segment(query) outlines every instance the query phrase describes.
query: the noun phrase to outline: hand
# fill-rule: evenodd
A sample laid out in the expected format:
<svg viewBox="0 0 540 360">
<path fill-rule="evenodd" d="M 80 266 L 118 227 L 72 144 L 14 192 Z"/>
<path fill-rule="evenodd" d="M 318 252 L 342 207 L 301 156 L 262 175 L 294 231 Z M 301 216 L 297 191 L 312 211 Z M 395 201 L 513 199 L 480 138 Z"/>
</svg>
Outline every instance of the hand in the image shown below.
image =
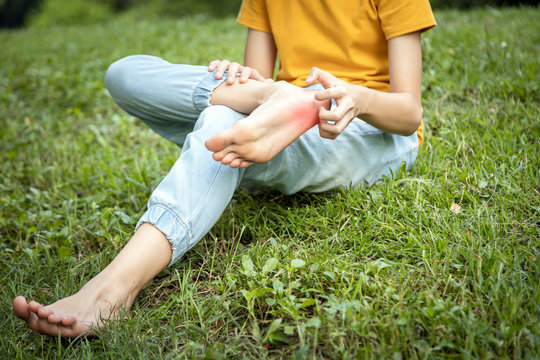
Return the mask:
<svg viewBox="0 0 540 360">
<path fill-rule="evenodd" d="M 251 79 L 259 81 L 265 81 L 265 79 L 257 70 L 240 64 L 235 62 L 231 62 L 227 60 L 215 60 L 211 62 L 210 61 L 208 69 L 210 72 L 216 70 L 215 75 L 215 79 L 221 79 L 225 71 L 228 71 L 226 83 L 230 85 L 234 83 L 237 77 L 237 74 L 240 74 L 239 81 L 240 83 L 244 83 Z"/>
<path fill-rule="evenodd" d="M 310 85 L 318 80 L 325 89 L 315 93 L 315 99 L 320 100 L 334 99 L 337 105 L 334 109 L 330 110 L 321 107 L 319 114 L 320 121 L 319 124 L 319 132 L 321 137 L 331 139 L 335 139 L 349 124 L 360 112 L 359 106 L 362 98 L 362 91 L 367 88 L 357 85 L 353 85 L 339 79 L 329 73 L 313 67 L 306 79 L 306 84 Z"/>
</svg>

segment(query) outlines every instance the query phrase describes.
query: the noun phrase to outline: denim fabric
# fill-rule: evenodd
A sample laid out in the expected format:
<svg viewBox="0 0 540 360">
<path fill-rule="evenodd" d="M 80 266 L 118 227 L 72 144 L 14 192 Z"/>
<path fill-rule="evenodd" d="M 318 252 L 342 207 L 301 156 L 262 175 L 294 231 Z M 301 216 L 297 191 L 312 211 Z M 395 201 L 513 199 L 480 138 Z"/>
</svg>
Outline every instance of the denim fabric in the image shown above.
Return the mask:
<svg viewBox="0 0 540 360">
<path fill-rule="evenodd" d="M 418 139 L 416 133 L 407 137 L 386 133 L 356 118 L 335 140 L 320 138 L 317 126 L 311 129 L 267 163 L 253 165 L 245 169 L 234 169 L 213 160 L 212 153 L 205 148 L 204 142 L 215 134 L 228 128 L 246 116 L 224 106 L 210 106 L 209 101 L 212 92 L 223 80 L 216 80 L 206 66 L 176 65 L 159 58 L 145 55 L 136 55 L 119 60 L 109 67 L 106 77 L 106 86 L 117 104 L 130 114 L 139 118 L 160 135 L 182 147 L 180 156 L 167 175 L 151 195 L 146 212 L 138 222 L 137 228 L 143 223 L 151 223 L 163 232 L 172 245 L 173 252 L 171 265 L 177 260 L 206 234 L 222 214 L 238 186 L 251 190 L 275 189 L 287 194 L 303 191 L 316 192 L 324 191 L 340 186 L 363 186 L 397 173 L 403 161 L 411 168 L 418 151 Z"/>
</svg>

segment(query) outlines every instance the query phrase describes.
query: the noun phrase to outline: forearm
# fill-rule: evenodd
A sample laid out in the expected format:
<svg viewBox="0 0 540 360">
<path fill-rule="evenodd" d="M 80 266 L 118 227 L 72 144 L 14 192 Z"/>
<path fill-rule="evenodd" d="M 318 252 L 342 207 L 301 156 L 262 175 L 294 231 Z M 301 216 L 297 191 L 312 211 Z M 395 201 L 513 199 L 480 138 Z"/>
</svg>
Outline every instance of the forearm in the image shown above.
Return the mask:
<svg viewBox="0 0 540 360">
<path fill-rule="evenodd" d="M 374 90 L 363 87 L 356 88 L 359 107 L 359 112 L 355 115 L 375 127 L 387 132 L 408 136 L 414 133 L 420 125 L 422 118 L 422 113 L 421 106 L 411 94 L 406 92 L 396 93 L 388 93 Z"/>
<path fill-rule="evenodd" d="M 374 126 L 385 131 L 402 135 L 410 135 L 416 131 L 422 120 L 421 97 L 422 60 L 420 33 L 415 32 L 390 39 L 388 43 L 389 72 L 390 76 L 390 93 L 372 90 L 362 87 L 356 87 L 364 90 L 364 94 L 356 97 L 356 102 L 363 104 L 363 108 L 358 112 L 357 116 Z"/>
</svg>

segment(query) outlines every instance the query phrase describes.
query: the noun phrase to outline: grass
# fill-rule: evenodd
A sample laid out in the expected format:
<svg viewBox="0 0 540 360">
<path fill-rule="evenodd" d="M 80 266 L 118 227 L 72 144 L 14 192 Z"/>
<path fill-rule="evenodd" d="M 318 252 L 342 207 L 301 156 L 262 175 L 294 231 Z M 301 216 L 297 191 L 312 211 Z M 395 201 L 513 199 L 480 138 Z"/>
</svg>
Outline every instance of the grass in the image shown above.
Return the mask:
<svg viewBox="0 0 540 360">
<path fill-rule="evenodd" d="M 131 319 L 106 327 L 98 339 L 69 341 L 35 335 L 11 314 L 0 319 L 0 352 L 4 358 L 287 358 L 538 358 L 540 350 L 539 220 L 540 204 L 539 144 L 540 134 L 540 10 L 536 8 L 481 9 L 468 12 L 442 11 L 435 13 L 440 26 L 424 35 L 424 110 L 427 138 L 412 171 L 366 189 L 342 189 L 322 194 L 299 194 L 288 197 L 275 193 L 252 195 L 240 192 L 211 232 L 172 268 L 166 270 L 145 288 L 133 306 Z M 12 300 L 18 293 L 46 303 L 71 294 L 108 263 L 129 238 L 151 192 L 177 158 L 179 149 L 156 135 L 115 106 L 104 89 L 103 78 L 107 66 L 120 57 L 136 53 L 156 54 L 174 62 L 204 64 L 217 57 L 241 60 L 245 31 L 231 19 L 214 20 L 202 17 L 180 20 L 124 17 L 101 25 L 0 31 L 0 173 L 0 297 L 2 313 L 10 314 Z M 451 210 L 452 204 L 460 205 L 459 213 Z"/>
</svg>

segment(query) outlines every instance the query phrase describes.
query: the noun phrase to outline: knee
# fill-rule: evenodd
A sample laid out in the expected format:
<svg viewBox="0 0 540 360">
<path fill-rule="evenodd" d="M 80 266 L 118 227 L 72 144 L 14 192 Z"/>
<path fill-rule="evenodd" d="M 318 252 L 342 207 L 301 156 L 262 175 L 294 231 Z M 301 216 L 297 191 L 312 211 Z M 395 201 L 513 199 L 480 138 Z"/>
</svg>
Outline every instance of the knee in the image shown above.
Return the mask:
<svg viewBox="0 0 540 360">
<path fill-rule="evenodd" d="M 201 113 L 198 119 L 196 124 L 195 129 L 202 128 L 210 128 L 216 131 L 222 131 L 227 129 L 231 127 L 234 123 L 243 118 L 247 115 L 238 112 L 226 106 L 220 105 L 214 105 L 208 107 L 203 111 Z"/>
<path fill-rule="evenodd" d="M 137 78 L 140 72 L 140 66 L 143 56 L 139 55 L 133 55 L 120 59 L 109 66 L 105 76 L 105 86 L 115 101 L 123 103 L 129 102 L 129 99 L 131 99 L 136 91 L 138 82 Z"/>
</svg>

